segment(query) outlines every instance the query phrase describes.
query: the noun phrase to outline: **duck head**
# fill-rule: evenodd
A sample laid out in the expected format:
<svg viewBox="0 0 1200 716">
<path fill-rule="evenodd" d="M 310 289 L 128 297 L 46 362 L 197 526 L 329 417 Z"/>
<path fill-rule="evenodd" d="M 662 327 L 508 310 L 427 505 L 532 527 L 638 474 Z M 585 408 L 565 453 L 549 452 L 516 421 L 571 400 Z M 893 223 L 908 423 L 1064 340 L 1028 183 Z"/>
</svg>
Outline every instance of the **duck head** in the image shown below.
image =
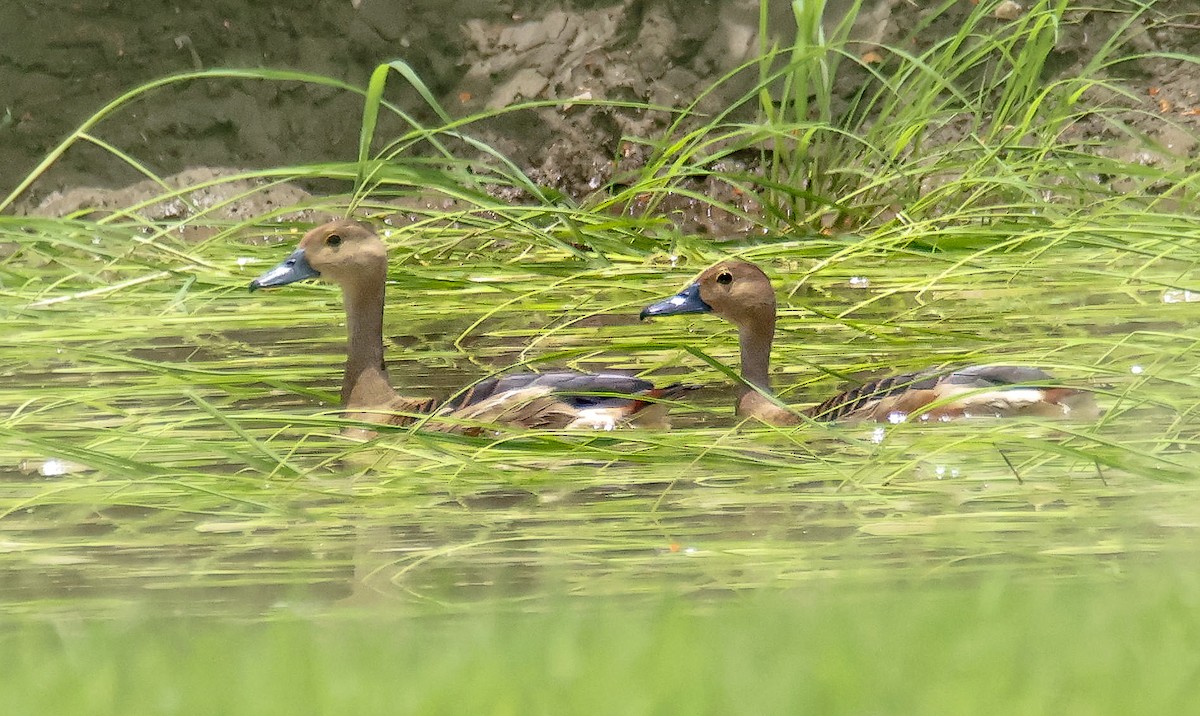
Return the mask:
<svg viewBox="0 0 1200 716">
<path fill-rule="evenodd" d="M 707 269 L 691 284 L 675 295 L 647 306 L 639 313 L 642 320 L 649 317 L 695 313 L 712 313 L 738 326 L 748 325 L 769 316 L 773 320 L 776 308 L 775 294 L 770 281 L 763 271 L 753 264 L 742 261 L 732 260 L 719 263 Z"/>
<path fill-rule="evenodd" d="M 336 220 L 317 227 L 306 233 L 295 250 L 286 259 L 251 282 L 250 290 L 282 286 L 309 278 L 319 278 L 339 285 L 345 288 L 361 283 L 370 284 L 383 284 L 386 272 L 386 246 L 372 230 L 362 224 L 346 220 Z"/>
</svg>

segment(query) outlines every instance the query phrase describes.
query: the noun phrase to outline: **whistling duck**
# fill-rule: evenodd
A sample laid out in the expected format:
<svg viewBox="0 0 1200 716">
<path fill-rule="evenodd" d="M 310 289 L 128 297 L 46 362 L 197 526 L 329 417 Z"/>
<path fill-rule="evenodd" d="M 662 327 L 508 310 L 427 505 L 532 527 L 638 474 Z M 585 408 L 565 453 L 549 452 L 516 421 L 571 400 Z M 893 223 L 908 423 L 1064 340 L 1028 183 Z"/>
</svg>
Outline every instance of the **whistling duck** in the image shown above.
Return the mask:
<svg viewBox="0 0 1200 716">
<path fill-rule="evenodd" d="M 641 312 L 641 319 L 656 316 L 711 312 L 738 327 L 743 384 L 737 388 L 736 415 L 752 417 L 774 425 L 796 425 L 807 419 L 826 420 L 869 420 L 897 423 L 912 415 L 925 419 L 945 420 L 958 417 L 989 416 L 1093 417 L 1099 412 L 1091 393 L 1067 387 L 1051 387 L 1055 379 L 1038 368 L 1007 366 L 971 366 L 951 372 L 932 370 L 884 378 L 853 388 L 802 412 L 794 412 L 779 404 L 770 397 L 769 363 L 776 319 L 776 297 L 769 277 L 755 264 L 737 260 L 722 262 L 702 272 L 697 280 L 676 295 L 650 305 Z"/>
<path fill-rule="evenodd" d="M 340 398 L 350 417 L 379 424 L 408 424 L 417 419 L 411 414 L 436 412 L 447 419 L 431 423 L 432 429 L 472 429 L 466 424 L 497 423 L 547 429 L 593 428 L 608 429 L 627 421 L 643 426 L 665 427 L 667 406 L 661 402 L 678 396 L 695 386 L 674 385 L 657 389 L 651 382 L 620 374 L 564 372 L 510 374 L 484 380 L 464 390 L 440 407 L 434 398 L 401 397 L 390 385 L 384 360 L 383 317 L 387 264 L 386 245 L 371 229 L 354 221 L 336 220 L 310 230 L 286 259 L 251 282 L 250 290 L 281 286 L 309 278 L 321 278 L 342 288 L 348 331 L 347 355 Z"/>
</svg>

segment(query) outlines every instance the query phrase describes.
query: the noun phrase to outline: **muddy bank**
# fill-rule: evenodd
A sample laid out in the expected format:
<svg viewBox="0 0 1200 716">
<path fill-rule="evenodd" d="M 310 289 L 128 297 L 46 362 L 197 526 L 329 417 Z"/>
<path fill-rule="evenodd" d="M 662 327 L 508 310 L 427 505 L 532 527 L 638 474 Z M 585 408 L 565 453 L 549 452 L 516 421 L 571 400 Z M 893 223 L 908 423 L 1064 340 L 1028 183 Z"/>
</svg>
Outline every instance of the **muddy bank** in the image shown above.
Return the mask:
<svg viewBox="0 0 1200 716">
<path fill-rule="evenodd" d="M 289 3 L 218 2 L 186 9 L 169 2 L 118 3 L 113 0 L 79 0 L 69 5 L 41 0 L 23 0 L 0 6 L 0 86 L 6 89 L 0 119 L 0 161 L 8 170 L 0 180 L 0 192 L 6 193 L 71 129 L 121 92 L 166 73 L 213 67 L 270 67 L 312 71 L 362 86 L 376 64 L 399 57 L 410 63 L 452 114 L 462 115 L 527 99 L 587 97 L 683 106 L 719 77 L 757 53 L 758 4 L 752 0 L 627 2 L 435 2 L 431 0 L 356 0 Z M 260 167 L 354 158 L 361 102 L 352 94 L 307 83 L 205 79 L 160 89 L 101 124 L 96 133 L 164 176 L 192 167 Z M 473 133 L 497 147 L 543 183 L 579 196 L 611 178 L 617 161 L 636 166 L 639 151 L 621 137 L 656 137 L 668 120 L 667 114 L 580 106 L 514 113 L 474 127 Z M 1130 114 L 1131 127 L 1186 155 L 1197 151 L 1186 131 L 1199 125 L 1191 109 L 1200 104 L 1200 72 L 1178 60 L 1145 57 L 1109 71 L 1143 98 L 1147 115 Z M 896 0 L 876 0 L 860 19 L 857 37 L 921 50 L 952 33 L 972 4 L 966 1 L 929 24 L 924 13 Z M 1191 0 L 1161 0 L 1128 34 L 1128 51 L 1200 54 L 1200 12 Z M 29 208 L 63 187 L 124 187 L 144 177 L 97 147 L 73 148 L 22 202 Z M 1103 9 L 1074 10 L 1063 28 L 1047 78 L 1069 74 L 1082 67 L 1098 41 L 1113 34 L 1123 17 Z M 434 121 L 418 94 L 395 77 L 389 97 L 424 121 Z M 707 98 L 701 109 L 723 108 L 754 82 L 750 72 Z M 851 98 L 865 75 L 845 71 L 838 94 Z M 1109 126 L 1080 124 L 1077 133 L 1112 139 Z M 790 28 L 787 3 L 776 3 L 774 28 Z M 1184 130 L 1171 137 L 1157 117 L 1168 113 Z M 840 4 L 831 1 L 827 21 L 839 20 Z M 1107 0 L 1096 5 L 1129 9 L 1126 0 Z M 382 137 L 401 128 L 394 121 L 382 128 Z"/>
<path fill-rule="evenodd" d="M 26 0 L 0 5 L 0 85 L 6 89 L 0 160 L 9 170 L 0 181 L 0 191 L 8 192 L 67 132 L 120 93 L 164 74 L 219 67 L 271 67 L 314 72 L 363 87 L 375 65 L 397 58 L 409 62 L 451 113 L 460 115 L 525 99 L 578 96 L 660 102 L 673 107 L 691 99 L 713 78 L 754 53 L 755 1 L 646 3 L 446 2 L 439 0 L 355 0 L 290 3 L 219 2 L 186 9 L 170 2 L 118 3 L 112 0 L 80 0 L 69 5 L 45 0 Z M 102 124 L 96 133 L 163 175 L 195 166 L 267 166 L 354 159 L 362 104 L 356 95 L 306 83 L 203 80 L 162 88 Z M 571 114 L 551 111 L 497 121 L 481 133 L 526 166 L 570 165 L 556 179 L 568 184 L 612 158 L 619 134 L 649 135 L 663 120 L 586 111 Z M 118 186 L 144 178 L 96 147 L 74 149 L 39 185 L 40 193 L 71 186 Z M 435 121 L 417 93 L 394 76 L 389 98 L 423 121 Z M 401 128 L 395 122 L 381 128 L 383 137 Z"/>
</svg>

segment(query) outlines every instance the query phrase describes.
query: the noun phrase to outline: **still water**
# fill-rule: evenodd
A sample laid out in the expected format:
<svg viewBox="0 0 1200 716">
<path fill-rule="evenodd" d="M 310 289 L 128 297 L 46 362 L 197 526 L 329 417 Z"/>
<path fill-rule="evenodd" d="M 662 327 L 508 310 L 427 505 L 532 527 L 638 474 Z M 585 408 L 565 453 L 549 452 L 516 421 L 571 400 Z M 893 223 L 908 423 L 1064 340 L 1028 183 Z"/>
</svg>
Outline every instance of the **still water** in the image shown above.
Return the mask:
<svg viewBox="0 0 1200 716">
<path fill-rule="evenodd" d="M 137 605 L 181 613 L 258 615 L 379 604 L 419 604 L 454 610 L 481 603 L 523 605 L 555 594 L 597 598 L 671 594 L 700 598 L 842 580 L 878 585 L 967 580 L 1002 568 L 1042 578 L 1119 576 L 1130 567 L 1196 553 L 1200 514 L 1193 466 L 1200 390 L 1193 379 L 1196 304 L 1180 299 L 1177 265 L 1143 265 L 1140 284 L 1121 279 L 1120 257 L 1061 248 L 1061 261 L 1041 267 L 896 254 L 820 264 L 829 247 L 782 241 L 750 251 L 775 279 L 782 307 L 773 374 L 783 399 L 806 404 L 860 376 L 959 362 L 999 361 L 1041 365 L 1096 392 L 1106 415 L 1094 423 L 998 422 L 803 427 L 785 430 L 736 425 L 729 404 L 729 379 L 685 350 L 688 345 L 734 365 L 737 341 L 726 325 L 710 317 L 639 324 L 640 305 L 680 287 L 705 260 L 582 269 L 571 261 L 499 265 L 462 263 L 394 266 L 385 328 L 392 381 L 409 393 L 445 396 L 486 372 L 515 364 L 624 370 L 712 385 L 675 413 L 675 431 L 561 435 L 504 433 L 474 438 L 391 432 L 364 446 L 340 439 L 335 407 L 344 330 L 337 291 L 314 284 L 248 297 L 243 283 L 275 259 L 281 247 L 249 247 L 229 280 L 174 275 L 111 294 L 12 313 L 16 340 L 4 350 L 0 400 L 6 406 L 0 472 L 0 612 L 111 612 Z"/>
</svg>

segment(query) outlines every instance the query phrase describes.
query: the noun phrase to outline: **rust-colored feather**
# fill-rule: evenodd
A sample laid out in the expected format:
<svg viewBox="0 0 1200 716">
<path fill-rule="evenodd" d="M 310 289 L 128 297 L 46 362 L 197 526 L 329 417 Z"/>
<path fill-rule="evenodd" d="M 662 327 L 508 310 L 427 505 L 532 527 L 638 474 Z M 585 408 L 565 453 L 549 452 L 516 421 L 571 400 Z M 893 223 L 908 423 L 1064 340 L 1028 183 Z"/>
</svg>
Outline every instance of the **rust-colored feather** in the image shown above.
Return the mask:
<svg viewBox="0 0 1200 716">
<path fill-rule="evenodd" d="M 1044 417 L 1091 417 L 1100 412 L 1090 392 L 1054 385 L 1054 379 L 1042 369 L 1019 366 L 970 366 L 952 371 L 928 371 L 884 377 L 847 390 L 801 413 L 790 411 L 771 399 L 769 366 L 777 316 L 774 290 L 769 278 L 759 267 L 744 261 L 728 260 L 704 270 L 694 282 L 676 294 L 643 308 L 641 318 L 709 312 L 735 325 L 738 330 L 742 383 L 737 388 L 735 408 L 738 415 L 777 425 L 795 425 L 806 419 L 898 421 L 916 413 L 927 419 L 947 419 L 972 415 L 989 416 L 1032 415 Z"/>
<path fill-rule="evenodd" d="M 894 400 L 906 391 L 913 391 L 910 402 L 919 395 L 923 400 L 930 392 L 931 380 L 927 374 L 911 373 L 877 379 L 834 396 L 814 407 L 807 410 L 806 414 L 814 419 L 830 421 L 853 417 L 858 413 L 862 412 L 889 398 Z"/>
<path fill-rule="evenodd" d="M 612 427 L 619 421 L 655 410 L 665 413 L 665 407 L 659 400 L 673 394 L 677 386 L 657 390 L 649 381 L 614 373 L 549 372 L 508 374 L 480 381 L 439 407 L 435 399 L 398 396 L 389 381 L 385 364 L 382 330 L 387 267 L 387 247 L 368 226 L 338 219 L 310 230 L 286 259 L 251 282 L 251 290 L 272 288 L 311 278 L 332 282 L 342 289 L 347 328 L 347 361 L 343 376 L 342 399 L 345 412 L 354 419 L 377 424 L 410 425 L 423 415 L 436 414 L 426 425 L 429 429 L 476 431 L 484 424 L 501 423 L 532 428 Z M 358 429 L 353 434 L 370 435 L 369 429 Z"/>
</svg>

